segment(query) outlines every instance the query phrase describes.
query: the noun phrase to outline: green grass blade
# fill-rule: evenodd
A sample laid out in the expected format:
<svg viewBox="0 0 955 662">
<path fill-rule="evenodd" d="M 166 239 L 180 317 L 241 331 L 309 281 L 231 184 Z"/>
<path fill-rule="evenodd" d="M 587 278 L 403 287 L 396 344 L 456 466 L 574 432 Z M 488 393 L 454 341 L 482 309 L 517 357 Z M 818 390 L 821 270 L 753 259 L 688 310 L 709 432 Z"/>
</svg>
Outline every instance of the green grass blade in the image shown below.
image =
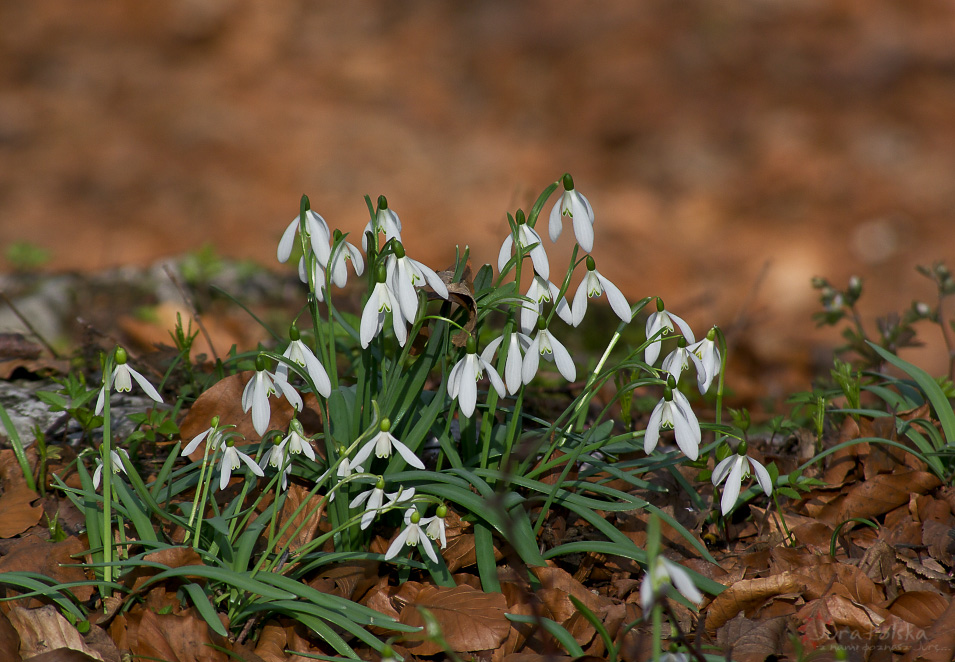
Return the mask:
<svg viewBox="0 0 955 662">
<path fill-rule="evenodd" d="M 183 587 L 200 616 L 214 632 L 224 637 L 230 636 L 218 616 L 218 615 L 205 593 L 200 586 L 194 583 L 187 583 Z"/>
<path fill-rule="evenodd" d="M 558 623 L 549 618 L 515 614 L 505 613 L 505 617 L 510 621 L 515 622 L 541 626 L 559 642 L 572 657 L 584 657 L 584 651 L 569 632 Z"/>
</svg>

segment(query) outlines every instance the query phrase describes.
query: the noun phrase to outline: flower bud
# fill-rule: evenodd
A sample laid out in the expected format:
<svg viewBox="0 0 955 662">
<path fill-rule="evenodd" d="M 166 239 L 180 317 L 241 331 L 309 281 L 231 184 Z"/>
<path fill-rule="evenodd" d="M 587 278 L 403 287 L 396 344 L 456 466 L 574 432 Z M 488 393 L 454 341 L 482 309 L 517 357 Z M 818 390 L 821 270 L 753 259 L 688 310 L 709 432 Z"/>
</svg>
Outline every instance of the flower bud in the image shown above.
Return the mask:
<svg viewBox="0 0 955 662">
<path fill-rule="evenodd" d="M 442 504 L 437 507 L 436 512 L 436 516 L 440 518 L 446 517 L 448 510 L 446 504 Z"/>
<path fill-rule="evenodd" d="M 391 428 L 391 422 L 389 418 L 383 418 L 380 423 L 379 428 L 381 432 L 389 432 Z"/>
<path fill-rule="evenodd" d="M 589 271 L 595 271 L 596 268 L 594 259 L 589 255 L 587 255 L 586 262 L 586 266 L 588 270 Z"/>
<path fill-rule="evenodd" d="M 399 242 L 393 240 L 393 248 L 395 257 L 399 259 L 404 258 L 406 254 L 402 244 Z"/>
<path fill-rule="evenodd" d="M 388 208 L 388 203 L 386 197 L 383 195 L 379 195 L 378 200 L 378 210 L 384 210 Z"/>
<path fill-rule="evenodd" d="M 466 350 L 468 354 L 476 354 L 476 340 L 473 335 L 468 337 L 466 345 Z"/>
<path fill-rule="evenodd" d="M 410 518 L 410 522 L 413 524 L 417 524 L 419 523 L 421 518 L 420 514 L 417 510 L 411 514 Z"/>
<path fill-rule="evenodd" d="M 665 305 L 662 299 L 663 298 L 657 297 L 656 307 L 658 312 L 662 313 L 665 309 Z"/>
<path fill-rule="evenodd" d="M 117 365 L 122 365 L 127 362 L 128 356 L 126 350 L 122 347 L 118 346 L 115 351 L 114 355 L 115 359 Z"/>
<path fill-rule="evenodd" d="M 384 263 L 378 265 L 378 268 L 376 274 L 376 283 L 385 283 L 387 280 L 387 272 L 386 267 Z"/>
<path fill-rule="evenodd" d="M 383 490 L 385 487 L 385 482 L 382 476 L 379 476 L 376 482 L 375 487 L 376 489 Z"/>
<path fill-rule="evenodd" d="M 744 440 L 739 443 L 737 447 L 737 451 L 736 451 L 739 456 L 746 456 L 748 451 L 748 443 Z"/>
<path fill-rule="evenodd" d="M 255 360 L 255 370 L 259 372 L 265 371 L 268 367 L 267 358 L 264 354 L 258 354 Z"/>
<path fill-rule="evenodd" d="M 289 331 L 289 337 L 292 342 L 300 340 L 301 336 L 299 330 L 295 324 L 291 324 Z"/>
<path fill-rule="evenodd" d="M 515 215 L 515 225 L 521 225 L 526 224 L 526 218 L 525 214 L 522 209 L 518 209 Z"/>
<path fill-rule="evenodd" d="M 565 190 L 570 191 L 574 190 L 574 182 L 572 177 L 569 173 L 565 173 L 562 178 L 563 186 Z"/>
</svg>

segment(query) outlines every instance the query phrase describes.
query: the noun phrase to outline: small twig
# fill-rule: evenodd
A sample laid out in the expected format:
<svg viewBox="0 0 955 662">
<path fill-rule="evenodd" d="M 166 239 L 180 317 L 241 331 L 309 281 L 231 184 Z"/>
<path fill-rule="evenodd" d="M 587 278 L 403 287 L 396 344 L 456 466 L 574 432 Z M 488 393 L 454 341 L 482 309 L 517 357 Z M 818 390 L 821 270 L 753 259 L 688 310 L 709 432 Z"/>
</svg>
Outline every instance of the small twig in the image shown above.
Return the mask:
<svg viewBox="0 0 955 662">
<path fill-rule="evenodd" d="M 7 296 L 5 292 L 0 291 L 0 297 L 10 308 L 16 316 L 26 327 L 50 353 L 54 359 L 60 359 L 61 357 L 57 351 L 52 346 L 22 313 L 18 309 L 11 299 Z"/>
<path fill-rule="evenodd" d="M 186 290 L 179 281 L 168 265 L 164 265 L 163 269 L 171 281 L 175 286 L 179 292 L 185 303 L 191 312 L 192 318 L 196 323 L 203 335 L 217 364 L 220 363 L 220 359 L 213 344 L 211 337 L 202 321 L 196 306 Z"/>
</svg>

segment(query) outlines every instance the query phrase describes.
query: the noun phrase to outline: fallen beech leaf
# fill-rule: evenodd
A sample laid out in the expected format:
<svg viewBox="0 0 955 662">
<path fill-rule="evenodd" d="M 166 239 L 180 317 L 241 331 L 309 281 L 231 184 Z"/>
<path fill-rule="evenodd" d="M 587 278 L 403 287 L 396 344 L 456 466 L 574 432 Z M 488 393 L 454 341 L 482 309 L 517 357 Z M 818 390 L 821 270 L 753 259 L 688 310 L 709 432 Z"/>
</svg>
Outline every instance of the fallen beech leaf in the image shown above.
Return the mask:
<svg viewBox="0 0 955 662">
<path fill-rule="evenodd" d="M 38 494 L 29 488 L 23 483 L 16 483 L 0 496 L 0 538 L 10 538 L 23 532 L 38 524 L 43 514 L 43 506 L 32 506 L 31 503 L 39 498 Z"/>
<path fill-rule="evenodd" d="M 955 556 L 955 529 L 942 522 L 927 519 L 922 526 L 922 543 L 928 546 L 929 552 L 934 559 L 949 567 L 953 566 L 953 556 Z"/>
<path fill-rule="evenodd" d="M 741 612 L 754 608 L 769 598 L 786 593 L 799 593 L 805 588 L 801 579 L 789 571 L 767 577 L 741 581 L 731 586 L 715 598 L 706 611 L 705 627 L 710 633 L 714 632 Z"/>
<path fill-rule="evenodd" d="M 226 662 L 229 658 L 226 654 L 212 647 L 213 639 L 207 624 L 190 609 L 178 614 L 157 614 L 149 610 L 144 611 L 138 629 L 136 642 L 130 642 L 133 654 L 142 657 L 151 657 L 173 662 Z M 215 636 L 217 646 L 227 643 Z"/>
<path fill-rule="evenodd" d="M 293 482 L 290 482 L 277 526 L 281 527 L 291 520 L 291 524 L 284 534 L 279 538 L 275 548 L 281 548 L 290 541 L 289 550 L 293 553 L 313 539 L 318 528 L 324 509 L 325 497 L 318 495 L 310 495 L 310 490 Z M 303 502 L 307 502 L 293 519 L 292 516 Z"/>
<path fill-rule="evenodd" d="M 951 662 L 955 657 L 955 601 L 950 601 L 945 611 L 932 627 L 926 630 L 924 638 L 917 641 L 903 658 L 903 662 Z"/>
<path fill-rule="evenodd" d="M 19 636 L 7 617 L 3 612 L 0 612 L 0 659 L 13 661 L 21 659 L 19 654 L 20 640 Z"/>
<path fill-rule="evenodd" d="M 455 652 L 466 652 L 495 649 L 503 643 L 510 629 L 510 623 L 505 617 L 506 604 L 504 596 L 499 593 L 485 593 L 465 585 L 451 588 L 430 586 L 424 586 L 410 602 L 401 610 L 399 620 L 406 625 L 424 627 L 427 623 L 418 608 L 427 609 L 436 620 L 445 641 Z M 441 651 L 441 646 L 429 639 L 414 640 L 407 638 L 404 644 L 416 655 L 432 655 Z"/>
<path fill-rule="evenodd" d="M 64 647 L 49 651 L 33 657 L 29 658 L 28 662 L 97 662 L 100 658 L 90 656 L 80 651 Z"/>
<path fill-rule="evenodd" d="M 41 541 L 31 536 L 25 539 L 19 540 L 10 553 L 0 558 L 0 572 L 32 572 L 47 576 L 59 583 L 78 582 L 88 582 L 88 577 L 72 556 L 83 553 L 87 548 L 77 537 L 71 537 L 58 543 Z M 70 590 L 81 601 L 88 600 L 92 595 L 94 587 L 90 586 L 77 586 Z M 25 606 L 41 604 L 32 600 Z"/>
<path fill-rule="evenodd" d="M 37 609 L 27 609 L 20 607 L 13 607 L 8 614 L 10 622 L 20 636 L 20 655 L 26 660 L 41 654 L 63 648 L 81 652 L 93 659 L 107 661 L 88 646 L 74 626 L 69 623 L 51 604 Z"/>
<path fill-rule="evenodd" d="M 780 650 L 786 634 L 789 618 L 783 617 L 767 619 L 751 620 L 739 614 L 718 630 L 717 641 L 722 650 L 731 655 L 734 662 L 763 662 L 771 655 L 775 654 Z"/>
<path fill-rule="evenodd" d="M 258 638 L 257 644 L 254 653 L 267 662 L 285 662 L 289 658 L 284 652 L 286 645 L 286 637 L 284 628 L 274 623 L 268 623 L 264 627 Z"/>
<path fill-rule="evenodd" d="M 939 486 L 941 482 L 935 475 L 928 472 L 912 471 L 899 471 L 895 473 L 876 475 L 864 482 L 856 484 L 843 496 L 825 505 L 817 515 L 818 519 L 835 526 L 853 517 L 868 518 L 884 514 L 898 507 L 908 503 L 911 494 L 923 494 Z"/>
<path fill-rule="evenodd" d="M 900 595 L 891 603 L 888 609 L 890 613 L 921 628 L 928 628 L 940 618 L 948 606 L 948 600 L 936 593 L 925 591 L 911 591 Z"/>
</svg>

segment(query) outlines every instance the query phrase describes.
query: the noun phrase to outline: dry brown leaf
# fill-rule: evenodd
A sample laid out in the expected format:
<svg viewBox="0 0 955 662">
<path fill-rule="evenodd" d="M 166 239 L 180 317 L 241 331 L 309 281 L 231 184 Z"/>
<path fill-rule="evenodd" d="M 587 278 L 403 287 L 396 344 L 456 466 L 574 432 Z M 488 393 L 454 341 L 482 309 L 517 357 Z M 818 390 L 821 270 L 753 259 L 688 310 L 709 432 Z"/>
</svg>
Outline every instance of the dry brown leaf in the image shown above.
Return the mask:
<svg viewBox="0 0 955 662">
<path fill-rule="evenodd" d="M 922 526 L 922 543 L 928 546 L 929 552 L 933 558 L 949 567 L 953 567 L 953 555 L 955 555 L 955 529 L 945 523 L 931 519 L 924 522 Z"/>
<path fill-rule="evenodd" d="M 186 547 L 170 547 L 144 556 L 145 561 L 163 564 L 169 568 L 179 568 L 185 566 L 204 565 L 200 556 L 194 549 Z"/>
<path fill-rule="evenodd" d="M 768 599 L 778 595 L 789 593 L 800 593 L 804 587 L 802 579 L 791 572 L 784 572 L 767 577 L 741 581 L 731 586 L 717 596 L 706 610 L 705 628 L 713 633 L 741 612 L 755 608 Z"/>
<path fill-rule="evenodd" d="M 786 635 L 788 618 L 781 617 L 753 620 L 739 614 L 720 628 L 717 634 L 717 641 L 721 649 L 736 662 L 764 662 L 769 656 L 778 653 Z"/>
<path fill-rule="evenodd" d="M 23 483 L 17 483 L 10 486 L 0 497 L 0 538 L 10 538 L 20 534 L 38 524 L 43 514 L 43 507 L 30 505 L 40 496 Z"/>
<path fill-rule="evenodd" d="M 927 591 L 912 591 L 900 595 L 887 607 L 890 613 L 921 628 L 928 628 L 940 618 L 951 601 L 936 593 Z"/>
<path fill-rule="evenodd" d="M 210 632 L 207 624 L 189 608 L 178 614 L 156 614 L 149 610 L 144 610 L 138 629 L 136 642 L 130 641 L 130 649 L 136 655 L 144 657 L 148 656 L 173 662 L 226 662 L 229 658 L 226 654 L 212 647 L 213 636 L 217 645 L 221 646 L 227 643 L 219 637 Z"/>
<path fill-rule="evenodd" d="M 0 558 L 0 572 L 32 572 L 47 576 L 59 583 L 78 582 L 88 581 L 86 574 L 78 565 L 79 561 L 71 557 L 85 552 L 86 547 L 77 537 L 71 537 L 58 543 L 41 541 L 33 537 L 29 537 L 18 542 L 8 554 Z M 87 600 L 92 596 L 93 586 L 76 586 L 71 591 L 81 601 Z M 39 603 L 32 600 L 24 606 L 30 606 Z"/>
<path fill-rule="evenodd" d="M 19 654 L 20 640 L 19 636 L 7 617 L 3 612 L 0 612 L 0 659 L 13 662 L 17 662 L 21 659 Z"/>
<path fill-rule="evenodd" d="M 318 528 L 324 511 L 325 497 L 310 494 L 310 490 L 293 482 L 289 484 L 279 520 L 279 526 L 284 526 L 288 521 L 293 522 L 283 535 L 279 537 L 276 548 L 280 548 L 289 543 L 289 550 L 293 553 L 313 539 Z M 296 516 L 295 511 L 305 502 L 304 506 Z"/>
<path fill-rule="evenodd" d="M 108 662 L 106 658 L 89 647 L 74 626 L 69 623 L 51 604 L 37 609 L 27 609 L 20 607 L 13 607 L 9 613 L 9 621 L 20 637 L 20 655 L 26 659 L 48 652 L 64 648 L 81 652 L 103 662 Z"/>
<path fill-rule="evenodd" d="M 93 657 L 77 650 L 66 648 L 60 648 L 29 658 L 28 662 L 97 662 L 98 658 Z"/>
<path fill-rule="evenodd" d="M 413 601 L 409 601 L 401 611 L 399 619 L 404 624 L 423 628 L 427 624 L 419 609 L 427 609 L 437 622 L 443 637 L 449 646 L 456 652 L 466 652 L 495 649 L 503 643 L 511 626 L 504 614 L 507 606 L 504 596 L 499 593 L 485 593 L 466 586 L 447 587 L 424 586 L 416 594 Z M 405 645 L 417 655 L 432 655 L 441 651 L 441 646 L 430 640 L 413 641 L 406 638 Z"/>
<path fill-rule="evenodd" d="M 912 647 L 904 657 L 902 662 L 951 662 L 955 657 L 955 601 L 950 601 L 945 610 L 940 617 L 925 633 L 925 638 L 914 642 Z"/>
<path fill-rule="evenodd" d="M 274 623 L 268 623 L 263 628 L 259 636 L 254 652 L 266 662 L 286 662 L 289 658 L 284 652 L 286 645 L 286 637 L 284 628 Z"/>
<path fill-rule="evenodd" d="M 923 494 L 937 487 L 942 483 L 933 473 L 917 471 L 900 471 L 890 474 L 879 474 L 850 488 L 847 493 L 824 506 L 816 516 L 833 527 L 853 517 L 871 517 L 884 514 L 898 507 L 908 503 L 911 494 Z"/>
</svg>

